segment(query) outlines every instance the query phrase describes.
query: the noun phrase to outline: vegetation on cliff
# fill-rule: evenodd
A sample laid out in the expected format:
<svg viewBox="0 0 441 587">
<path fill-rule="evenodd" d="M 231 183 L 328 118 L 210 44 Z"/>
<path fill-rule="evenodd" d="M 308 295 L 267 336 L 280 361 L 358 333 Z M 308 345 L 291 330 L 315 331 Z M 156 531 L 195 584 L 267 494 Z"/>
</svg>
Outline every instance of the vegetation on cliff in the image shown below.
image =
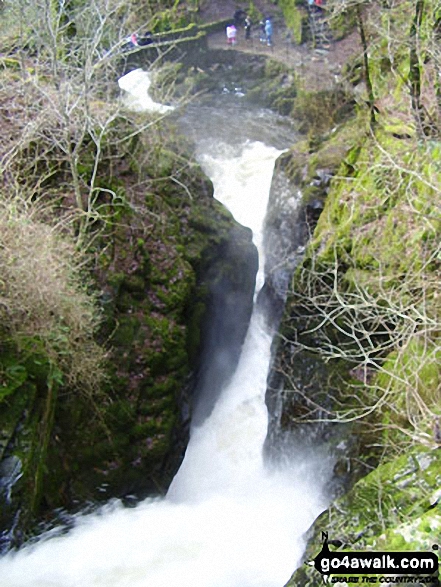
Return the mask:
<svg viewBox="0 0 441 587">
<path fill-rule="evenodd" d="M 331 431 L 341 422 L 349 426 L 360 441 L 355 454 L 365 467 L 352 462 L 354 482 L 361 474 L 370 473 L 316 522 L 309 553 L 319 550 L 319 531 L 327 530 L 332 538 L 342 539 L 347 548 L 425 549 L 439 532 L 439 496 L 432 497 L 440 482 L 436 461 L 440 446 L 441 388 L 440 356 L 441 265 L 440 232 L 441 228 L 439 151 L 440 123 L 439 81 L 435 73 L 439 68 L 439 6 L 434 2 L 402 2 L 373 3 L 328 1 L 327 6 L 332 16 L 348 15 L 359 27 L 363 54 L 346 69 L 357 104 L 357 119 L 346 123 L 345 154 L 330 183 L 323 210 L 302 263 L 296 271 L 281 331 L 283 339 L 278 367 L 297 400 L 291 403 L 285 419 L 289 427 L 296 420 L 307 422 L 328 421 Z M 326 393 L 318 386 L 310 396 L 290 385 L 290 355 L 294 349 L 320 356 L 330 378 L 337 368 L 344 383 L 337 392 Z M 337 128 L 313 146 L 314 160 L 340 146 L 343 128 Z M 322 580 L 316 571 L 302 569 L 294 575 L 289 585 L 319 585 Z M 303 190 L 314 189 L 311 173 L 303 173 L 299 178 Z M 302 167 L 292 162 L 293 174 Z M 429 483 L 426 473 L 434 471 Z"/>
<path fill-rule="evenodd" d="M 1 166 L 3 181 L 0 209 L 1 316 L 0 349 L 0 469 L 1 529 L 5 545 L 21 542 L 37 519 L 59 507 L 71 508 L 112 496 L 164 491 L 179 463 L 186 443 L 192 374 L 197 370 L 212 297 L 219 276 L 235 290 L 244 292 L 240 302 L 251 308 L 256 264 L 250 232 L 236 225 L 230 214 L 212 199 L 212 187 L 188 152 L 188 147 L 161 114 L 127 112 L 118 96 L 116 81 L 124 69 L 121 50 L 133 16 L 129 2 L 28 2 L 24 0 L 3 5 L 2 38 L 9 54 L 2 57 L 0 117 L 2 121 Z M 241 324 L 237 334 L 244 336 L 246 325 Z"/>
</svg>

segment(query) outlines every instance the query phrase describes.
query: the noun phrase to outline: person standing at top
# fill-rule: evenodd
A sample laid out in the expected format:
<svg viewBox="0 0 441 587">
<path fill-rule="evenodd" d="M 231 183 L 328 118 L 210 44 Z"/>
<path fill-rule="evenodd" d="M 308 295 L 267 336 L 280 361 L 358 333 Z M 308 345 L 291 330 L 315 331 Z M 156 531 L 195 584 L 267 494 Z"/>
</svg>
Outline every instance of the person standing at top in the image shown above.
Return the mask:
<svg viewBox="0 0 441 587">
<path fill-rule="evenodd" d="M 263 20 L 259 22 L 260 28 L 260 42 L 263 43 L 266 41 L 265 25 L 265 21 Z"/>
<path fill-rule="evenodd" d="M 236 43 L 236 40 L 237 30 L 234 24 L 232 24 L 226 27 L 227 44 L 229 45 L 233 45 L 233 47 Z"/>
<path fill-rule="evenodd" d="M 132 33 L 129 37 L 126 38 L 126 40 L 131 48 L 140 46 L 139 45 L 138 39 L 138 35 L 136 33 Z"/>
<path fill-rule="evenodd" d="M 239 9 L 237 9 L 234 14 L 234 24 L 237 29 L 244 25 L 244 21 L 246 16 L 246 14 L 243 10 Z"/>
<path fill-rule="evenodd" d="M 232 45 L 235 45 L 237 41 L 237 29 L 235 25 L 232 25 Z"/>
<path fill-rule="evenodd" d="M 247 15 L 245 19 L 244 25 L 245 31 L 245 38 L 246 40 L 250 40 L 251 36 L 251 27 L 252 25 L 250 17 Z"/>
<path fill-rule="evenodd" d="M 271 18 L 267 18 L 265 22 L 265 28 L 266 42 L 268 46 L 272 46 L 272 40 L 273 30 L 272 23 L 270 19 Z"/>
</svg>

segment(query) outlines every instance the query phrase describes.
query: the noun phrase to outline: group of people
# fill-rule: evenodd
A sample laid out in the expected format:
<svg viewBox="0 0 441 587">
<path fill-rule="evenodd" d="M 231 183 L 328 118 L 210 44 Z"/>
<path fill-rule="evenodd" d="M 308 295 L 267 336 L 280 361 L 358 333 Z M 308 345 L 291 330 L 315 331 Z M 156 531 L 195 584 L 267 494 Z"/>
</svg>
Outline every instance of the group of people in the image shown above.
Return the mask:
<svg viewBox="0 0 441 587">
<path fill-rule="evenodd" d="M 245 38 L 247 41 L 251 39 L 251 35 L 252 23 L 250 17 L 241 11 L 236 11 L 234 18 L 234 22 L 226 27 L 227 44 L 234 46 L 237 42 L 237 35 L 239 27 L 243 26 L 245 33 Z M 273 40 L 273 28 L 271 19 L 268 17 L 260 21 L 260 42 L 265 43 L 269 46 L 272 46 Z"/>
<path fill-rule="evenodd" d="M 307 0 L 308 6 L 309 9 L 313 11 L 321 11 L 323 7 L 324 3 L 324 0 Z"/>
</svg>

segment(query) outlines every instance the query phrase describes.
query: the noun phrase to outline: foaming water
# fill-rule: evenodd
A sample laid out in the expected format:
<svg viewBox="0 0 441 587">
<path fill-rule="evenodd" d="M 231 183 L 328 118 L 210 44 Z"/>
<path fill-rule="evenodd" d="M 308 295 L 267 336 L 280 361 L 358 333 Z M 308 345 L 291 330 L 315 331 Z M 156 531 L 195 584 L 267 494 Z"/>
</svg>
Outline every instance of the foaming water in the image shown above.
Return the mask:
<svg viewBox="0 0 441 587">
<path fill-rule="evenodd" d="M 214 197 L 220 201 L 228 208 L 239 223 L 252 229 L 253 233 L 253 240 L 259 252 L 259 270 L 256 281 L 256 292 L 260 289 L 264 282 L 264 276 L 263 223 L 267 208 L 273 172 L 276 159 L 283 151 L 267 145 L 259 141 L 247 141 L 242 145 L 234 147 L 224 143 L 213 145 L 204 152 L 200 152 L 199 159 L 202 166 L 207 175 L 211 178 L 215 187 Z"/>
<path fill-rule="evenodd" d="M 255 309 L 236 372 L 222 393 L 210 415 L 200 426 L 194 426 L 183 463 L 164 499 L 148 499 L 134 508 L 126 509 L 116 500 L 96 514 L 77 517 L 76 526 L 67 535 L 43 540 L 16 553 L 9 554 L 0 559 L 0 587 L 282 587 L 300 562 L 304 546 L 304 533 L 327 504 L 323 489 L 331 474 L 331 461 L 325 456 L 306 454 L 301 448 L 286 455 L 282 465 L 268 467 L 263 458 L 263 446 L 267 431 L 268 415 L 265 403 L 266 379 L 270 359 L 271 337 L 264 317 Z M 244 141 L 233 146 L 220 142 L 208 151 L 199 150 L 199 160 L 214 183 L 216 197 L 225 203 L 240 222 L 252 228 L 256 242 L 261 248 L 261 232 L 275 160 L 281 150 L 258 141 Z"/>
<path fill-rule="evenodd" d="M 161 113 L 166 113 L 174 109 L 172 106 L 164 105 L 156 102 L 150 97 L 149 92 L 151 85 L 151 74 L 141 69 L 137 69 L 130 72 L 118 80 L 118 84 L 121 89 L 125 91 L 124 104 L 130 109 L 136 111 L 147 111 Z"/>
<path fill-rule="evenodd" d="M 304 470 L 299 466 L 296 474 L 298 478 L 295 485 L 281 473 L 261 478 L 258 486 L 227 493 L 220 486 L 217 493 L 197 503 L 174 503 L 167 499 L 160 501 L 147 500 L 133 510 L 118 507 L 99 516 L 90 516 L 78 521 L 78 526 L 66 537 L 56 538 L 20 552 L 14 557 L 6 556 L 0 563 L 1 587 L 278 587 L 282 587 L 299 561 L 304 546 L 300 531 L 305 531 L 323 505 L 311 499 L 310 488 L 312 481 L 305 476 L 310 469 Z"/>
<path fill-rule="evenodd" d="M 271 338 L 264 328 L 264 321 L 259 313 L 254 313 L 239 364 L 231 382 L 223 391 L 210 416 L 201 426 L 193 427 L 185 459 L 171 485 L 168 495 L 172 500 L 187 501 L 199 500 L 215 494 L 252 497 L 256 492 L 256 486 L 266 478 L 263 460 L 262 449 L 266 435 L 268 416 L 264 399 L 266 387 L 266 381 L 270 352 Z M 263 485 L 259 491 L 264 491 Z"/>
</svg>

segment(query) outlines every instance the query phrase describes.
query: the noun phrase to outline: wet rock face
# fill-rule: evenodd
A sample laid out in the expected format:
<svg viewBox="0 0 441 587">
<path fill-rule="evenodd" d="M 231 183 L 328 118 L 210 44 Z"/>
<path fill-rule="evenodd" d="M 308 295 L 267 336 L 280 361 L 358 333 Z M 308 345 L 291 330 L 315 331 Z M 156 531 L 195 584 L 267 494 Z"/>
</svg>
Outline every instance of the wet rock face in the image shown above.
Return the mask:
<svg viewBox="0 0 441 587">
<path fill-rule="evenodd" d="M 305 249 L 323 208 L 332 173 L 329 169 L 316 169 L 313 178 L 309 180 L 307 172 L 292 174 L 290 170 L 291 159 L 296 156 L 288 153 L 281 156 L 276 163 L 271 189 L 267 215 L 266 214 L 264 236 L 266 253 L 265 264 L 265 284 L 259 297 L 259 301 L 269 312 L 270 319 L 274 321 L 275 328 L 282 316 L 294 271 L 296 267 L 303 258 Z M 315 191 L 315 197 L 305 196 L 305 188 L 314 185 Z"/>
<path fill-rule="evenodd" d="M 292 182 L 285 172 L 282 157 L 276 164 L 271 189 L 267 215 L 265 221 L 264 239 L 266 252 L 265 267 L 265 284 L 259 296 L 258 303 L 265 307 L 267 314 L 276 326 L 282 315 L 293 272 L 302 256 L 309 234 L 305 208 L 302 202 L 302 195 L 298 185 Z"/>
<path fill-rule="evenodd" d="M 338 362 L 326 364 L 314 350 L 319 343 L 309 331 L 310 319 L 301 305 L 300 297 L 296 295 L 296 269 L 303 261 L 306 247 L 322 212 L 332 177 L 340 162 L 339 157 L 324 151 L 317 153 L 311 151 L 311 146 L 305 142 L 299 141 L 290 151 L 283 154 L 278 160 L 272 186 L 265 236 L 268 253 L 266 261 L 266 284 L 259 297 L 259 303 L 271 309 L 271 318 L 278 331 L 273 346 L 273 360 L 269 376 L 266 400 L 270 416 L 268 436 L 265 448 L 268 458 L 277 460 L 289 446 L 300 443 L 322 445 L 332 452 L 336 460 L 334 483 L 329 492 L 339 494 L 362 474 L 356 457 L 360 449 L 359 440 L 351 435 L 351 427 L 328 423 L 328 415 L 348 392 L 348 368 Z M 343 140 L 338 152 L 345 153 L 345 144 Z"/>
<path fill-rule="evenodd" d="M 258 267 L 258 257 L 256 248 L 252 243 L 252 230 L 236 225 L 229 232 L 228 238 L 219 249 L 218 253 L 204 273 L 202 281 L 206 286 L 208 293 L 205 316 L 202 327 L 201 353 L 195 379 L 193 420 L 196 424 L 208 417 L 221 390 L 237 366 L 241 348 L 246 334 L 252 310 L 256 275 Z M 203 390 L 204 400 L 202 405 L 198 398 Z"/>
<path fill-rule="evenodd" d="M 281 156 L 277 162 L 273 178 L 267 215 L 265 221 L 265 244 L 266 248 L 265 271 L 265 284 L 258 297 L 258 303 L 264 308 L 274 328 L 278 330 L 284 340 L 276 336 L 274 344 L 274 356 L 268 380 L 266 400 L 269 413 L 269 430 L 265 448 L 267 457 L 276 461 L 293 444 L 307 442 L 324 443 L 326 433 L 323 426 L 312 428 L 304 425 L 310 412 L 308 396 L 311 402 L 320 400 L 324 410 L 328 401 L 322 391 L 323 382 L 328 378 L 327 369 L 317 357 L 300 352 L 294 343 L 297 334 L 295 328 L 287 328 L 285 322 L 290 323 L 289 307 L 284 316 L 287 300 L 291 291 L 294 270 L 303 259 L 305 248 L 322 209 L 322 199 L 309 200 L 303 196 L 307 176 L 289 174 L 290 154 Z M 314 418 L 322 418 L 322 413 L 315 413 Z M 294 424 L 296 419 L 302 424 Z"/>
<path fill-rule="evenodd" d="M 0 502 L 2 506 L 0 510 L 0 553 L 4 551 L 8 546 L 14 531 L 14 527 L 18 516 L 18 512 L 14 511 L 14 505 L 12 502 L 12 492 L 15 485 L 22 475 L 22 464 L 20 459 L 15 456 L 11 456 L 2 460 L 0 464 Z"/>
</svg>

